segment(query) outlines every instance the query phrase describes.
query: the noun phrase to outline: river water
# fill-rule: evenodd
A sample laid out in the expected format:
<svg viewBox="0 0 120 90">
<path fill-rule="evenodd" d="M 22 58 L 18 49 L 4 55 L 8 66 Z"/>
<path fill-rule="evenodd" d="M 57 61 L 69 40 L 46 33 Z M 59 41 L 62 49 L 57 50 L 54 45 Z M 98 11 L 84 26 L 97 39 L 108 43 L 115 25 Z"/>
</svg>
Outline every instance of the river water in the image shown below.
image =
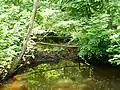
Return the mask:
<svg viewBox="0 0 120 90">
<path fill-rule="evenodd" d="M 51 64 L 53 65 L 48 64 L 44 64 L 40 65 L 39 66 L 34 68 L 35 69 L 30 69 L 29 72 L 30 74 L 27 76 L 26 81 L 28 89 L 29 90 L 120 90 L 120 70 L 116 68 L 105 66 L 107 67 L 103 67 L 101 64 L 101 67 L 90 66 L 82 63 L 80 63 L 80 67 L 78 63 L 74 63 L 69 61 L 63 61 L 63 62 L 56 65 L 57 64 Z M 4 90 L 9 90 L 8 87 L 13 83 L 11 80 L 10 82 L 6 84 Z M 20 76 L 21 77 L 23 77 L 22 73 Z M 21 79 L 19 82 L 20 82 L 23 80 Z M 1 88 L 0 90 L 2 90 Z M 22 90 L 21 88 L 20 90 Z"/>
</svg>

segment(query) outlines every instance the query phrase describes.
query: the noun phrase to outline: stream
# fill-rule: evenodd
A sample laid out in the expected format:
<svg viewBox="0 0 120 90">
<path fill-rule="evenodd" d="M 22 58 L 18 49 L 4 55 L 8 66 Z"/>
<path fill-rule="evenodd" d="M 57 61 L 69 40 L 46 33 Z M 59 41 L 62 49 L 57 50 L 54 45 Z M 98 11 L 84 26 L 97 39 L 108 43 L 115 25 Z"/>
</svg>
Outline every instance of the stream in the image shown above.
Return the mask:
<svg viewBox="0 0 120 90">
<path fill-rule="evenodd" d="M 70 61 L 66 60 L 63 60 L 57 64 L 43 64 L 39 65 L 36 67 L 32 69 L 28 70 L 27 76 L 26 79 L 23 80 L 23 79 L 18 80 L 17 82 L 21 83 L 21 82 L 25 81 L 25 83 L 23 83 L 27 85 L 28 90 L 116 90 L 120 90 L 120 74 L 119 69 L 111 67 L 104 67 L 102 66 L 98 68 L 98 67 L 86 65 L 87 64 L 80 63 L 80 66 L 78 63 L 74 63 Z M 7 83 L 2 86 L 1 86 L 0 90 L 14 90 L 10 88 L 14 81 L 13 81 L 10 79 Z M 27 75 L 22 74 L 17 76 L 20 78 Z M 16 90 L 27 90 L 27 89 L 13 89 Z"/>
</svg>

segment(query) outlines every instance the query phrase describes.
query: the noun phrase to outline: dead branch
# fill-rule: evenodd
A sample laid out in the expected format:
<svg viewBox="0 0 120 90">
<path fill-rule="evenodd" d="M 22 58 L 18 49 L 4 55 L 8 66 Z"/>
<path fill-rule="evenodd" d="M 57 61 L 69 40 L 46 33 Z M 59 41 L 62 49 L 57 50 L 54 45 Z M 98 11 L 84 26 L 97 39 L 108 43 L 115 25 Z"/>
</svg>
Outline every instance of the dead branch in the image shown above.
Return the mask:
<svg viewBox="0 0 120 90">
<path fill-rule="evenodd" d="M 61 47 L 74 48 L 79 48 L 79 46 L 72 45 L 64 44 L 66 45 L 54 44 L 41 42 L 37 42 L 38 45 L 42 44 L 40 45 L 45 45 L 54 46 Z"/>
</svg>

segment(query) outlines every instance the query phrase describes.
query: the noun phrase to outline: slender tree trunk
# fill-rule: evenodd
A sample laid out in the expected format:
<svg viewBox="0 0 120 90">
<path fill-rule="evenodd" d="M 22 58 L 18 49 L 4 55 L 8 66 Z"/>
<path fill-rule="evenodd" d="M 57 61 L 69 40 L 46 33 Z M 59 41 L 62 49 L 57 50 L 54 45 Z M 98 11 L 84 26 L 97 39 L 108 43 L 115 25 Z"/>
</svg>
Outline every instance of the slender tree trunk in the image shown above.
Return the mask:
<svg viewBox="0 0 120 90">
<path fill-rule="evenodd" d="M 34 0 L 33 10 L 32 11 L 31 20 L 29 25 L 28 32 L 23 44 L 22 50 L 19 56 L 16 60 L 13 61 L 12 66 L 10 69 L 9 73 L 11 74 L 15 72 L 17 67 L 21 62 L 23 56 L 25 52 L 27 47 L 27 43 L 29 40 L 33 27 L 34 20 L 37 8 L 38 0 Z"/>
</svg>

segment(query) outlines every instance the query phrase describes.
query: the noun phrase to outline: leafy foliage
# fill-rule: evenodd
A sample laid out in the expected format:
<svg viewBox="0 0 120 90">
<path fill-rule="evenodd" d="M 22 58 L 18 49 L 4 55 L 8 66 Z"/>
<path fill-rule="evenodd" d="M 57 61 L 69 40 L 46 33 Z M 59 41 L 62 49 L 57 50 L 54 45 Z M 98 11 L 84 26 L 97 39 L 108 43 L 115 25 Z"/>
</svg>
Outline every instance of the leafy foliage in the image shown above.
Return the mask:
<svg viewBox="0 0 120 90">
<path fill-rule="evenodd" d="M 7 5 L 2 5 L 0 8 L 0 23 L 1 21 L 0 26 L 0 35 L 1 33 L 0 38 L 0 67 L 9 69 L 10 67 L 10 65 L 12 61 L 19 53 L 20 52 L 23 39 L 27 30 L 28 23 L 29 19 L 29 12 L 26 12 L 26 10 L 21 11 L 19 7 L 12 5 L 11 6 Z M 2 72 L 0 69 L 0 74 L 3 73 L 5 73 L 4 71 Z"/>
<path fill-rule="evenodd" d="M 94 56 L 99 59 L 104 56 L 109 55 L 109 48 L 113 47 L 114 46 L 112 42 L 113 42 L 110 38 L 112 34 L 111 29 L 113 32 L 116 28 L 116 26 L 120 24 L 119 18 L 120 11 L 119 9 L 120 5 L 118 0 L 73 0 L 63 0 L 57 1 L 49 0 L 48 3 L 49 1 L 47 8 L 50 8 L 42 10 L 45 12 L 40 12 L 43 14 L 40 14 L 42 18 L 42 22 L 38 21 L 40 25 L 41 25 L 48 29 L 54 30 L 60 34 L 61 35 L 72 36 L 72 37 L 71 41 L 80 46 L 80 48 L 79 55 L 84 57 L 87 56 L 90 58 Z M 114 61 L 120 63 L 119 62 L 119 59 L 116 61 L 116 60 Z M 116 46 L 119 47 L 119 45 Z M 51 13 L 48 12 L 50 11 Z"/>
<path fill-rule="evenodd" d="M 118 30 L 113 31 L 112 29 L 110 38 L 111 40 L 111 44 L 107 50 L 108 54 L 109 52 L 110 57 L 109 61 L 113 64 L 115 64 L 119 65 L 120 63 L 120 54 L 119 56 L 120 50 L 120 38 L 119 40 L 120 36 L 120 31 Z"/>
<path fill-rule="evenodd" d="M 108 24 L 106 21 L 108 20 L 108 16 L 106 14 L 103 14 L 99 15 L 96 17 L 91 18 L 90 22 L 89 20 L 89 25 L 83 25 L 84 27 L 84 29 L 79 31 L 80 32 L 75 32 L 73 35 L 73 37 L 76 43 L 77 42 L 79 46 L 80 44 L 80 50 L 79 55 L 82 56 L 88 56 L 89 58 L 95 55 L 95 57 L 97 57 L 98 58 L 103 56 L 107 54 L 106 50 L 110 44 L 109 34 L 107 29 L 105 28 L 109 25 Z"/>
<path fill-rule="evenodd" d="M 82 0 L 74 0 L 76 1 L 67 0 L 65 3 L 64 1 L 60 2 L 54 1 L 54 2 L 50 0 L 53 4 L 53 6 L 52 8 L 48 7 L 50 6 L 46 7 L 51 9 L 43 9 L 39 14 L 39 16 L 41 19 L 37 19 L 37 22 L 41 22 L 37 24 L 39 24 L 47 29 L 53 30 L 60 34 L 60 35 L 71 36 L 72 36 L 71 42 L 72 41 L 78 45 L 80 46 L 80 50 L 79 55 L 84 57 L 85 55 L 92 57 L 94 54 L 97 58 L 99 57 L 103 55 L 103 56 L 107 54 L 106 49 L 107 49 L 109 44 L 110 44 L 109 35 L 108 29 L 107 29 L 110 16 L 109 14 L 102 12 L 102 9 L 100 12 L 101 7 L 103 9 L 105 8 L 104 5 L 105 2 L 100 1 L 100 0 L 92 2 L 91 0 L 88 0 L 89 2 Z M 90 8 L 93 8 L 95 9 L 88 11 L 86 11 L 86 7 L 88 9 Z M 59 7 L 61 8 L 53 8 L 55 5 Z M 101 4 L 99 5 L 98 3 L 100 2 Z M 96 9 L 94 7 L 99 8 L 97 9 Z M 88 8 L 88 4 L 90 5 Z M 60 4 L 62 6 L 59 6 Z M 59 5 L 58 4 L 59 2 Z M 42 23 L 41 21 L 42 20 Z"/>
</svg>

